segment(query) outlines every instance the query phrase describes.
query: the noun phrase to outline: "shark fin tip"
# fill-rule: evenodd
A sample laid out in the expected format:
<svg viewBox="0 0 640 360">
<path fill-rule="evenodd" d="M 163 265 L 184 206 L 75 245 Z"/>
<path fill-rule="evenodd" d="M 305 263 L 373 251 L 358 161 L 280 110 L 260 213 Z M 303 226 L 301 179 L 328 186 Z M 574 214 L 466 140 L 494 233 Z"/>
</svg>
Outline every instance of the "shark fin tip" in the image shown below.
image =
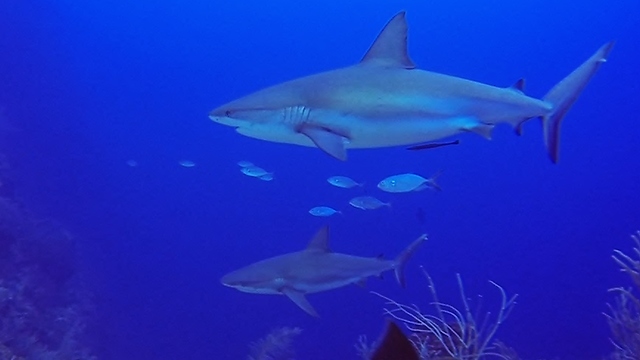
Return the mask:
<svg viewBox="0 0 640 360">
<path fill-rule="evenodd" d="M 389 67 L 395 67 L 408 69 L 412 69 L 416 67 L 410 58 L 407 51 L 407 33 L 408 27 L 406 21 L 406 11 L 400 11 L 388 22 L 379 34 L 361 61 L 361 63 Z"/>
</svg>

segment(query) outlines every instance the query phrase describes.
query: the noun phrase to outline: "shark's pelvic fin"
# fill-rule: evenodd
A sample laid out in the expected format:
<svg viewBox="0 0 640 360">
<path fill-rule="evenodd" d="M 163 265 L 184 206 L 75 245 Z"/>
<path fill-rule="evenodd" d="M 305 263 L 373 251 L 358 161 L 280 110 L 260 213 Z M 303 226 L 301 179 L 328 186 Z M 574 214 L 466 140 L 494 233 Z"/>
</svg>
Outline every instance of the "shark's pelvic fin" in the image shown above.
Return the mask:
<svg viewBox="0 0 640 360">
<path fill-rule="evenodd" d="M 407 46 L 407 25 L 404 10 L 394 16 L 385 26 L 360 62 L 363 64 L 387 67 L 397 67 L 411 69 L 416 67 L 408 55 Z"/>
<path fill-rule="evenodd" d="M 311 139 L 316 146 L 330 155 L 340 160 L 345 161 L 347 160 L 347 154 L 344 142 L 344 137 L 338 134 L 332 132 L 326 129 L 312 126 L 302 126 L 298 131 Z"/>
<path fill-rule="evenodd" d="M 324 226 L 317 232 L 307 246 L 306 251 L 313 251 L 326 253 L 331 251 L 329 247 L 329 226 Z"/>
<path fill-rule="evenodd" d="M 476 118 L 469 117 L 459 118 L 460 129 L 464 131 L 472 132 L 482 136 L 490 141 L 492 137 L 492 132 L 494 128 L 494 125 L 481 122 L 481 121 Z"/>
<path fill-rule="evenodd" d="M 492 132 L 494 128 L 494 124 L 487 124 L 479 122 L 479 123 L 468 129 L 469 131 L 473 132 L 482 136 L 488 140 L 492 140 Z"/>
<path fill-rule="evenodd" d="M 312 316 L 319 317 L 318 313 L 316 311 L 306 298 L 303 293 L 293 289 L 285 288 L 280 291 L 285 295 L 297 305 L 306 312 Z"/>
<path fill-rule="evenodd" d="M 570 108 L 577 99 L 584 88 L 596 72 L 602 63 L 606 62 L 608 56 L 615 42 L 611 41 L 600 48 L 587 60 L 570 74 L 553 87 L 542 99 L 553 106 L 552 111 L 543 118 L 544 141 L 550 158 L 552 162 L 557 163 L 558 159 L 560 127 L 562 120 Z"/>
</svg>

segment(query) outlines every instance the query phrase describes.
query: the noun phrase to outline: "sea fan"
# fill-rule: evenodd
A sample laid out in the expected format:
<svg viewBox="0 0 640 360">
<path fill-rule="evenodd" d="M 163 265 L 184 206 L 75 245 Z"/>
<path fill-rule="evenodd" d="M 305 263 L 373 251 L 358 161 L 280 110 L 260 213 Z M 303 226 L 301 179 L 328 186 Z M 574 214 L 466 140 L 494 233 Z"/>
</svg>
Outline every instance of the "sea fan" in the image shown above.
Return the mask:
<svg viewBox="0 0 640 360">
<path fill-rule="evenodd" d="M 250 353 L 247 358 L 247 360 L 294 360 L 295 353 L 292 347 L 293 338 L 301 333 L 301 328 L 282 327 L 274 329 L 264 337 L 255 342 L 250 345 Z"/>
<path fill-rule="evenodd" d="M 427 279 L 432 299 L 431 304 L 436 314 L 421 311 L 416 305 L 407 305 L 399 303 L 379 293 L 372 292 L 387 301 L 388 308 L 385 308 L 385 314 L 405 325 L 412 334 L 411 339 L 422 360 L 440 359 L 471 360 L 490 358 L 514 360 L 518 358 L 513 350 L 498 342 L 494 338 L 498 329 L 509 315 L 515 304 L 516 295 L 508 297 L 502 287 L 495 283 L 490 281 L 500 292 L 502 300 L 499 308 L 493 320 L 489 319 L 491 312 L 486 314 L 482 322 L 475 318 L 471 310 L 469 302 L 464 290 L 461 277 L 457 275 L 458 284 L 463 306 L 461 310 L 450 304 L 440 302 L 435 287 L 434 283 L 428 273 L 423 268 L 423 273 Z"/>
<path fill-rule="evenodd" d="M 608 290 L 619 294 L 613 304 L 608 304 L 609 312 L 604 314 L 606 317 L 611 330 L 611 336 L 610 340 L 614 347 L 614 351 L 609 358 L 613 359 L 630 360 L 635 360 L 640 358 L 640 300 L 636 295 L 637 291 L 640 290 L 640 231 L 630 235 L 635 244 L 631 257 L 620 250 L 614 250 L 613 260 L 619 265 L 621 271 L 627 273 L 630 277 L 636 289 L 619 287 Z"/>
</svg>

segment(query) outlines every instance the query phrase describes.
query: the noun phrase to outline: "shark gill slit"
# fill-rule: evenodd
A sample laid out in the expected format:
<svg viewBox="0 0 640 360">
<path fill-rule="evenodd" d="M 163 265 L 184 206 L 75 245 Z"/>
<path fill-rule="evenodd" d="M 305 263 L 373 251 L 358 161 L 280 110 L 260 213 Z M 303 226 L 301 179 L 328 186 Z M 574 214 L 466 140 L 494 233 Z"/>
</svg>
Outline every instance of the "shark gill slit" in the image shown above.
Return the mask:
<svg viewBox="0 0 640 360">
<path fill-rule="evenodd" d="M 283 121 L 289 124 L 295 128 L 299 128 L 309 122 L 310 109 L 304 106 L 291 106 L 293 107 L 288 107 L 284 109 L 283 114 Z"/>
</svg>

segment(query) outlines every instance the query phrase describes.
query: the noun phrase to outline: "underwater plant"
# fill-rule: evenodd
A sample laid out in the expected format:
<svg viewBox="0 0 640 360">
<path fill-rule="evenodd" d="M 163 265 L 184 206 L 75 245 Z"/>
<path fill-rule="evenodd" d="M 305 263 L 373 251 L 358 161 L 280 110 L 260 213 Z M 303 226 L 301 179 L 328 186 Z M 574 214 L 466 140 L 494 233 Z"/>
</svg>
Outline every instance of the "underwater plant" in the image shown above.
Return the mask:
<svg viewBox="0 0 640 360">
<path fill-rule="evenodd" d="M 473 315 L 463 287 L 461 276 L 457 273 L 457 279 L 462 302 L 462 309 L 440 301 L 433 281 L 427 272 L 422 268 L 423 273 L 427 280 L 432 299 L 431 305 L 434 310 L 433 314 L 421 311 L 418 306 L 401 304 L 379 293 L 372 292 L 376 295 L 386 300 L 386 305 L 390 307 L 383 310 L 385 314 L 402 323 L 411 333 L 410 338 L 422 360 L 461 360 L 478 359 L 488 357 L 513 360 L 517 358 L 514 352 L 503 344 L 495 340 L 495 335 L 499 327 L 508 317 L 514 306 L 517 294 L 508 298 L 503 288 L 494 282 L 490 281 L 500 292 L 502 301 L 498 312 L 493 321 L 488 312 L 482 321 L 478 321 Z"/>
<path fill-rule="evenodd" d="M 48 220 L 39 220 L 33 215 L 13 196 L 13 192 L 3 192 L 0 187 L 0 360 L 36 359 L 40 360 L 55 359 L 87 360 L 95 359 L 86 343 L 86 330 L 88 315 L 91 309 L 90 298 L 78 282 L 75 259 L 76 249 L 73 237 L 60 225 Z M 0 186 L 9 183 L 5 172 L 0 171 Z"/>
<path fill-rule="evenodd" d="M 609 309 L 610 314 L 604 313 L 611 331 L 611 336 L 610 340 L 614 347 L 614 351 L 610 356 L 611 359 L 620 360 L 635 360 L 640 359 L 640 301 L 631 288 L 616 287 L 608 290 L 617 294 L 614 304 L 607 304 Z M 635 244 L 633 251 L 635 259 L 619 250 L 614 250 L 613 259 L 620 267 L 620 271 L 627 273 L 630 277 L 637 291 L 640 291 L 640 231 L 630 235 Z"/>
<path fill-rule="evenodd" d="M 294 360 L 295 354 L 292 346 L 293 338 L 303 331 L 297 327 L 280 327 L 272 330 L 264 337 L 254 342 L 250 346 L 250 353 L 247 358 L 247 360 Z"/>
</svg>

